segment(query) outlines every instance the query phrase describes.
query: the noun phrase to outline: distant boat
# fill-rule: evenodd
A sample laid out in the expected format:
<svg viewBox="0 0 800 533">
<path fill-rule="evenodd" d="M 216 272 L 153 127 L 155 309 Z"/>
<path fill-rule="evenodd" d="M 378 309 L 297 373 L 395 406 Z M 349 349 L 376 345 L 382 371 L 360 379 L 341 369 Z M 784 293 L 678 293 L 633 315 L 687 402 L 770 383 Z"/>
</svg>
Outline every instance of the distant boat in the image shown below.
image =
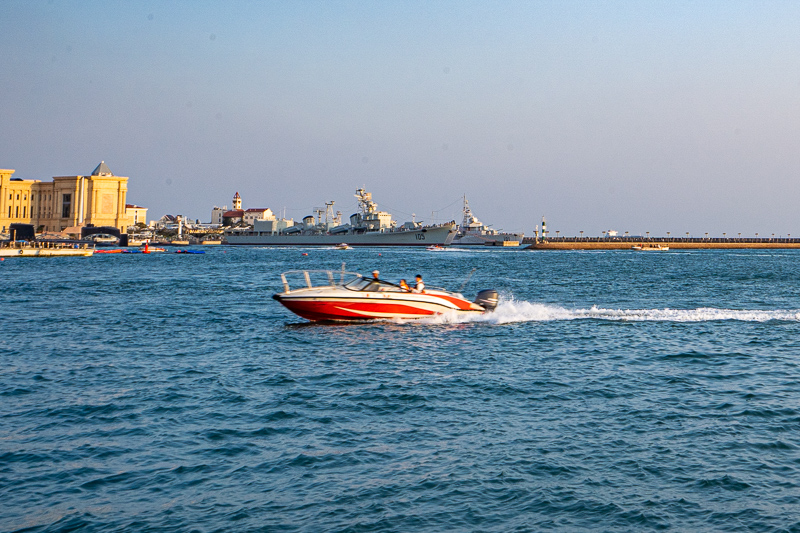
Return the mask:
<svg viewBox="0 0 800 533">
<path fill-rule="evenodd" d="M 0 243 L 0 257 L 49 257 L 90 256 L 95 252 L 94 248 L 85 243 L 64 243 L 40 241 L 4 241 Z"/>
<path fill-rule="evenodd" d="M 445 251 L 446 249 L 445 247 L 437 245 L 431 245 L 426 248 L 426 250 L 431 251 Z"/>
<path fill-rule="evenodd" d="M 519 246 L 524 237 L 524 233 L 508 233 L 498 231 L 482 223 L 471 211 L 465 195 L 464 197 L 463 218 L 456 235 L 452 242 L 453 246 L 485 245 L 496 246 Z"/>
<path fill-rule="evenodd" d="M 334 246 L 334 249 L 339 250 L 349 250 L 354 249 L 346 243 L 341 243 Z"/>
<path fill-rule="evenodd" d="M 630 248 L 635 251 L 669 251 L 669 245 L 655 244 L 643 244 L 638 245 L 634 245 Z"/>
</svg>

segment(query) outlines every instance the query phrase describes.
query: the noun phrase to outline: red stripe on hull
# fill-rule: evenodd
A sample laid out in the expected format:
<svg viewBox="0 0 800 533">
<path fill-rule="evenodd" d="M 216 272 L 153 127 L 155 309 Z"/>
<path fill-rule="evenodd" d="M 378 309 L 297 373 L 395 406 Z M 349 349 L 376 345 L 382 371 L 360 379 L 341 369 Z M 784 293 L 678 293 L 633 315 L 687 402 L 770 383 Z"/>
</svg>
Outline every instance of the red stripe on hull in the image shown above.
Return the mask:
<svg viewBox="0 0 800 533">
<path fill-rule="evenodd" d="M 279 299 L 281 303 L 291 311 L 304 318 L 315 321 L 322 320 L 371 320 L 385 318 L 421 318 L 438 314 L 434 311 L 397 303 L 382 302 L 378 303 L 337 301 L 319 301 L 284 299 Z M 442 312 L 449 310 L 443 307 Z"/>
</svg>

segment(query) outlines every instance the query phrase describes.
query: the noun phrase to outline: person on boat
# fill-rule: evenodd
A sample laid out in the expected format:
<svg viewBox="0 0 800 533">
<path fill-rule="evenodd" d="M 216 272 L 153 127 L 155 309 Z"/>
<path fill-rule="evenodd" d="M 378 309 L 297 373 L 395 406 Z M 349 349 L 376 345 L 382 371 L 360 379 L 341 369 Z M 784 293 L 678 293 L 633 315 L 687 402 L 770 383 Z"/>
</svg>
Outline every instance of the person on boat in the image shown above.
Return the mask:
<svg viewBox="0 0 800 533">
<path fill-rule="evenodd" d="M 372 270 L 372 278 L 367 286 L 364 290 L 369 291 L 379 291 L 381 286 L 381 281 L 379 278 L 379 270 Z"/>
<path fill-rule="evenodd" d="M 424 290 L 425 286 L 421 275 L 417 274 L 415 278 L 416 279 L 416 283 L 414 288 L 411 292 L 418 293 L 424 293 Z"/>
<path fill-rule="evenodd" d="M 411 289 L 407 283 L 405 279 L 401 279 L 399 283 L 399 285 L 402 290 L 406 292 L 411 292 Z"/>
</svg>

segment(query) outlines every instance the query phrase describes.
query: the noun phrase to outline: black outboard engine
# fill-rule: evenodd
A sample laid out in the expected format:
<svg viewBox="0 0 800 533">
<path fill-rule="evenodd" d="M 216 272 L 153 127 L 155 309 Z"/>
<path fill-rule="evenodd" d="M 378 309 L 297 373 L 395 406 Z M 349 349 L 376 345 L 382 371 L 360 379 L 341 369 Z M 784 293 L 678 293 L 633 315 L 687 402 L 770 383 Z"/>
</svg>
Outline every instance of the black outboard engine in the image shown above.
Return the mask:
<svg viewBox="0 0 800 533">
<path fill-rule="evenodd" d="M 499 298 L 497 290 L 492 289 L 486 289 L 478 292 L 474 303 L 478 304 L 488 311 L 493 311 L 496 307 L 498 303 Z"/>
</svg>

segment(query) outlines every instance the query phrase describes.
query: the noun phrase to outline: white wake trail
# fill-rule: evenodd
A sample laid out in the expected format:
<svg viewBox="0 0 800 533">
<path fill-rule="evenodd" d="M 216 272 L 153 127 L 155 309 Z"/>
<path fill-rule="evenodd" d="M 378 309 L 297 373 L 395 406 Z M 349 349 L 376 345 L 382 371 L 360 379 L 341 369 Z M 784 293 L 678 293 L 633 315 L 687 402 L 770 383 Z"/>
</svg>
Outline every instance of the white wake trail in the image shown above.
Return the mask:
<svg viewBox="0 0 800 533">
<path fill-rule="evenodd" d="M 787 321 L 800 322 L 800 310 L 743 310 L 708 308 L 684 309 L 610 309 L 594 306 L 588 309 L 570 309 L 552 305 L 522 301 L 506 301 L 499 304 L 496 310 L 490 313 L 473 315 L 449 313 L 422 320 L 430 324 L 446 324 L 476 322 L 500 324 L 523 322 L 541 322 L 589 319 L 615 321 L 646 322 L 699 322 L 731 320 L 748 322 Z"/>
</svg>

